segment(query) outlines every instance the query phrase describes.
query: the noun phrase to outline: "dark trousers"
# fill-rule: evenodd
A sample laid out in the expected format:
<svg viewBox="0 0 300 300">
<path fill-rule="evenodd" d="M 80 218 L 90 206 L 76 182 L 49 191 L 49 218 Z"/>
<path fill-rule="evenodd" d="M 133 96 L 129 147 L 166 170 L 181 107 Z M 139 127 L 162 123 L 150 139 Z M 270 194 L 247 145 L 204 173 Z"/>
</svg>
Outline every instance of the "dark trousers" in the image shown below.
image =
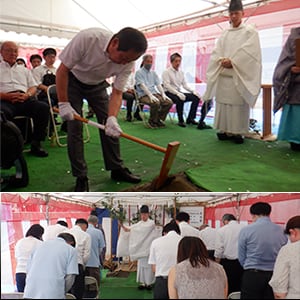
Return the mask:
<svg viewBox="0 0 300 300">
<path fill-rule="evenodd" d="M 86 99 L 96 115 L 98 123 L 105 124 L 107 118 L 109 98 L 106 89 L 109 85 L 105 82 L 97 85 L 88 85 L 81 83 L 70 71 L 69 75 L 68 94 L 72 106 L 81 116 L 82 114 L 83 99 Z M 84 148 L 82 126 L 82 122 L 75 120 L 68 121 L 68 153 L 71 164 L 73 176 L 79 177 L 83 177 L 87 176 L 87 165 L 84 156 Z M 107 136 L 104 131 L 99 129 L 101 143 L 103 156 L 106 170 L 111 170 L 118 169 L 122 167 L 123 162 L 120 156 L 120 148 L 119 139 Z"/>
<path fill-rule="evenodd" d="M 75 280 L 72 287 L 70 291 L 77 299 L 82 299 L 84 293 L 85 285 L 85 278 L 84 280 L 85 275 L 83 265 L 79 264 L 78 265 L 78 269 L 79 273 L 80 274 L 76 275 Z"/>
<path fill-rule="evenodd" d="M 21 103 L 22 102 L 13 103 L 6 101 L 1 101 L 1 109 L 5 115 L 8 120 L 13 121 L 14 116 L 24 116 L 32 118 L 34 127 L 33 129 L 32 138 L 33 141 L 44 141 L 46 135 L 48 123 L 49 115 L 49 106 L 45 103 L 39 101 L 34 98 L 31 98 L 26 101 Z"/>
<path fill-rule="evenodd" d="M 233 260 L 225 259 L 221 259 L 221 264 L 223 267 L 226 273 L 228 281 L 228 295 L 232 292 L 239 291 L 241 291 L 241 282 L 243 271 L 243 269 L 240 264 L 238 260 L 238 259 Z"/>
<path fill-rule="evenodd" d="M 204 122 L 205 117 L 206 117 L 208 112 L 209 112 L 212 107 L 212 100 L 207 100 L 209 101 L 204 101 L 201 107 L 201 114 L 199 122 L 200 123 Z"/>
<path fill-rule="evenodd" d="M 135 99 L 135 97 L 132 93 L 126 92 L 124 92 L 123 95 L 123 99 L 126 100 L 127 116 L 131 116 L 133 104 Z M 139 107 L 137 107 L 136 112 L 137 113 L 139 113 Z"/>
<path fill-rule="evenodd" d="M 176 109 L 179 123 L 180 122 L 184 122 L 183 115 L 184 103 L 188 102 L 192 102 L 190 108 L 187 120 L 194 120 L 196 117 L 197 110 L 199 103 L 200 99 L 195 95 L 191 93 L 184 93 L 184 94 L 186 97 L 187 98 L 183 101 L 176 95 L 169 92 L 166 92 L 166 95 L 170 98 L 171 98 L 174 103 L 176 104 Z"/>
<path fill-rule="evenodd" d="M 26 273 L 16 273 L 16 281 L 17 291 L 20 292 L 24 292 L 25 285 L 26 279 Z"/>
<path fill-rule="evenodd" d="M 274 296 L 273 291 L 271 287 L 268 283 L 270 280 L 272 276 L 273 272 L 271 271 L 259 271 L 252 269 L 254 270 L 244 270 L 243 277 L 242 275 L 241 292 L 241 299 L 274 299 Z"/>
<path fill-rule="evenodd" d="M 153 298 L 156 299 L 169 299 L 168 290 L 168 278 L 163 276 L 159 276 L 155 277 L 155 282 L 153 292 Z"/>
</svg>

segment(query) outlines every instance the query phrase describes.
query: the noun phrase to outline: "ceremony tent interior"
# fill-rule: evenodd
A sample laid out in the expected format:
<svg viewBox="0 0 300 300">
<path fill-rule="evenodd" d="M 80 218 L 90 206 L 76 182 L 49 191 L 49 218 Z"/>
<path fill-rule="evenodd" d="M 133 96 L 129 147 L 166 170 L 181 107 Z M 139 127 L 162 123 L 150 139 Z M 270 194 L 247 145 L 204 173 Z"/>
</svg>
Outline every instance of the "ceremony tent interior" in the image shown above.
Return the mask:
<svg viewBox="0 0 300 300">
<path fill-rule="evenodd" d="M 121 211 L 125 218 L 124 223 L 132 224 L 136 218 L 139 207 L 146 203 L 149 207 L 151 216 L 155 221 L 156 225 L 161 228 L 166 223 L 179 211 L 184 211 L 190 213 L 191 225 L 198 227 L 204 223 L 216 228 L 221 226 L 221 219 L 224 213 L 233 213 L 243 224 L 251 223 L 251 216 L 248 208 L 257 201 L 269 202 L 272 206 L 271 220 L 283 226 L 289 218 L 300 211 L 300 193 L 2 193 L 1 200 L 1 291 L 15 291 L 14 275 L 16 264 L 14 256 L 14 249 L 16 242 L 24 236 L 29 227 L 33 224 L 38 223 L 44 227 L 51 224 L 55 224 L 58 219 L 64 219 L 71 228 L 77 218 L 88 218 L 94 203 L 99 210 L 98 219 L 104 230 L 107 244 L 106 259 L 116 259 L 118 237 L 119 233 L 118 220 L 121 220 Z"/>
<path fill-rule="evenodd" d="M 182 54 L 182 68 L 189 84 L 203 95 L 206 85 L 206 70 L 211 52 L 222 31 L 228 27 L 228 0 L 191 0 L 187 1 L 155 0 L 150 3 L 142 0 L 116 0 L 105 3 L 95 0 L 50 0 L 38 1 L 2 0 L 0 10 L 0 41 L 13 40 L 19 43 L 19 56 L 24 58 L 30 67 L 29 58 L 32 53 L 41 53 L 45 47 L 55 47 L 59 53 L 73 36 L 82 29 L 95 26 L 115 32 L 125 26 L 132 26 L 140 29 L 146 34 L 148 42 L 147 52 L 154 56 L 153 69 L 160 75 L 169 64 L 170 53 L 177 52 Z M 157 134 L 150 130 L 145 129 L 142 122 L 126 122 L 123 112 L 126 108 L 126 101 L 124 101 L 118 120 L 124 132 L 161 146 L 168 145 L 172 136 L 181 143 L 179 150 L 171 170 L 173 174 L 185 173 L 197 188 L 207 191 L 219 192 L 226 191 L 273 191 L 278 192 L 299 191 L 299 155 L 288 150 L 288 143 L 281 141 L 277 142 L 276 138 L 281 112 L 272 115 L 272 99 L 267 108 L 263 108 L 262 92 L 249 116 L 257 122 L 253 137 L 239 147 L 226 143 L 219 144 L 213 131 L 186 130 L 176 126 L 176 110 L 172 109 L 166 121 L 167 128 Z M 263 63 L 262 84 L 272 84 L 272 74 L 282 47 L 292 27 L 300 26 L 300 2 L 292 0 L 242 0 L 245 11 L 244 22 L 255 25 L 259 32 Z M 44 143 L 50 157 L 44 159 L 42 164 L 28 153 L 28 142 L 25 146 L 24 154 L 29 170 L 29 185 L 18 189 L 19 192 L 38 191 L 58 191 L 65 192 L 73 190 L 74 180 L 71 174 L 66 147 L 58 147 L 55 141 L 51 137 Z M 91 138 L 85 147 L 86 158 L 90 169 L 90 191 L 124 191 L 132 186 L 127 183 L 107 180 L 102 156 L 99 149 L 98 130 L 90 127 Z M 130 168 L 142 177 L 143 183 L 150 182 L 158 175 L 161 162 L 161 154 L 121 139 L 122 155 Z M 213 124 L 214 106 L 205 118 L 209 126 Z M 7 187 L 6 191 L 16 191 L 14 187 Z M 263 116 L 267 111 L 269 124 Z M 189 102 L 184 107 L 185 111 L 189 111 Z M 196 117 L 200 117 L 200 105 Z M 84 109 L 86 114 L 87 106 L 85 102 Z M 13 168 L 8 173 L 15 173 Z M 141 63 L 138 59 L 136 67 Z M 61 62 L 57 59 L 56 66 Z M 149 161 L 146 157 L 154 158 Z"/>
</svg>

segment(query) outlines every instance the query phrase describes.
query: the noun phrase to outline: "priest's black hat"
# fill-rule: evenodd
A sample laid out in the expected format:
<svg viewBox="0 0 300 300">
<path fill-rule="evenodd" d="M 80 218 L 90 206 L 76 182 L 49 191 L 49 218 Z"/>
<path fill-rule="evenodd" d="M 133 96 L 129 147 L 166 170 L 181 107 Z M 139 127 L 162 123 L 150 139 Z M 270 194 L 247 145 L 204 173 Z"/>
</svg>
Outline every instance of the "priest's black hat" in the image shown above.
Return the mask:
<svg viewBox="0 0 300 300">
<path fill-rule="evenodd" d="M 146 205 L 142 205 L 140 209 L 140 213 L 149 213 L 149 207 Z"/>
<path fill-rule="evenodd" d="M 241 0 L 231 0 L 229 6 L 229 12 L 236 11 L 244 10 L 243 9 L 243 5 Z"/>
</svg>

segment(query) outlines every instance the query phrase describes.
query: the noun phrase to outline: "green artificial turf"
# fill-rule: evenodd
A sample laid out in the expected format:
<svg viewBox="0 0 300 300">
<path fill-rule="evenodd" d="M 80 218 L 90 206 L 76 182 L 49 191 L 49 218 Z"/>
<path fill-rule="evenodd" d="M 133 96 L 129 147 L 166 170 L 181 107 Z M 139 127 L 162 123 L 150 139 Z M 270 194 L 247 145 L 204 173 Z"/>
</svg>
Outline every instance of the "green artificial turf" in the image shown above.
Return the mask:
<svg viewBox="0 0 300 300">
<path fill-rule="evenodd" d="M 172 121 L 168 118 L 166 122 L 166 128 L 158 129 L 145 128 L 142 121 L 126 122 L 123 110 L 119 117 L 119 123 L 124 132 L 166 148 L 169 142 L 177 141 L 181 143 L 170 171 L 170 175 L 185 172 L 191 181 L 198 186 L 210 191 L 249 191 L 253 192 L 286 191 L 300 191 L 300 153 L 291 151 L 288 143 L 281 141 L 269 142 L 258 140 L 246 139 L 244 144 L 238 145 L 230 141 L 217 141 L 215 129 L 199 130 L 193 124 L 183 128 L 176 125 L 176 120 Z M 6 189 L 6 191 L 66 192 L 73 191 L 75 180 L 70 171 L 70 165 L 66 148 L 51 145 L 51 141 L 47 140 L 43 143 L 50 155 L 46 158 L 39 158 L 31 156 L 28 152 L 24 153 L 29 168 L 29 185 L 24 188 Z M 141 185 L 151 181 L 159 175 L 164 153 L 152 149 L 124 138 L 120 138 L 121 154 L 125 164 L 133 173 L 141 175 L 142 179 Z M 116 182 L 110 179 L 110 173 L 104 169 L 101 148 L 97 129 L 89 125 L 91 138 L 89 142 L 85 144 L 85 156 L 88 167 L 88 175 L 90 182 L 90 191 L 112 192 L 125 190 L 133 186 L 133 184 L 122 182 Z"/>
<path fill-rule="evenodd" d="M 100 290 L 99 299 L 153 299 L 153 291 L 149 290 L 138 290 L 138 285 L 136 281 L 136 272 L 130 272 L 128 278 L 112 277 L 106 277 L 107 270 L 102 270 L 102 277 L 100 283 Z"/>
</svg>

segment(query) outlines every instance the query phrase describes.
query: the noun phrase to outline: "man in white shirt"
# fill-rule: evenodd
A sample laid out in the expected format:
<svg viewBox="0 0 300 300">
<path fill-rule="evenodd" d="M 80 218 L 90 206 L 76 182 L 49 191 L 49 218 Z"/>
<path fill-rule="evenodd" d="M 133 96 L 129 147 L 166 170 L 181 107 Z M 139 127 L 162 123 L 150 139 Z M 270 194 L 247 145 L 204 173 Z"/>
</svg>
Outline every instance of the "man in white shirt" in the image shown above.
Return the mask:
<svg viewBox="0 0 300 300">
<path fill-rule="evenodd" d="M 184 212 L 179 212 L 176 216 L 176 223 L 179 225 L 181 237 L 188 236 L 200 237 L 200 231 L 194 227 L 189 224 L 190 222 L 190 216 L 188 213 Z"/>
<path fill-rule="evenodd" d="M 223 265 L 225 271 L 228 279 L 228 295 L 232 292 L 239 291 L 241 290 L 241 280 L 243 272 L 243 269 L 239 262 L 238 257 L 238 240 L 239 234 L 244 225 L 240 224 L 237 220 L 235 216 L 231 214 L 224 214 L 222 218 L 222 223 L 225 225 L 217 230 L 215 245 L 215 261 Z"/>
<path fill-rule="evenodd" d="M 206 113 L 201 123 L 201 128 L 199 123 L 195 121 L 197 110 L 201 96 L 194 90 L 188 85 L 185 79 L 183 71 L 179 69 L 181 64 L 182 58 L 179 53 L 173 53 L 170 57 L 171 66 L 164 71 L 162 75 L 162 80 L 163 86 L 167 96 L 171 98 L 176 105 L 177 114 L 178 118 L 178 125 L 182 127 L 186 127 L 183 116 L 184 103 L 188 102 L 192 102 L 190 108 L 188 116 L 186 120 L 186 124 L 198 125 L 198 129 L 212 128 L 204 124 L 204 120 Z M 187 93 L 182 91 L 182 88 L 189 92 Z M 203 113 L 201 110 L 201 116 Z"/>
<path fill-rule="evenodd" d="M 17 44 L 11 41 L 4 41 L 1 46 L 1 55 L 3 59 L 0 64 L 0 91 L 1 109 L 8 120 L 13 121 L 14 116 L 25 116 L 33 119 L 33 129 L 31 145 L 31 154 L 40 157 L 48 157 L 48 152 L 41 147 L 41 141 L 44 141 L 46 136 L 46 129 L 48 125 L 49 113 L 49 107 L 44 103 L 37 101 L 35 97 L 37 89 L 37 84 L 34 79 L 30 70 L 17 64 L 16 61 L 18 54 L 18 48 Z"/>
<path fill-rule="evenodd" d="M 122 102 L 122 95 L 124 87 L 136 60 L 146 51 L 147 41 L 143 33 L 131 27 L 125 27 L 115 34 L 100 28 L 92 28 L 84 29 L 75 36 L 63 50 L 59 56 L 61 63 L 56 72 L 56 85 L 59 102 L 59 109 L 61 117 L 68 122 L 68 152 L 73 174 L 76 178 L 75 192 L 85 192 L 89 191 L 87 172 L 87 166 L 84 156 L 84 149 L 82 127 L 82 123 L 73 119 L 75 114 L 82 114 L 83 99 L 85 98 L 96 114 L 98 122 L 105 125 L 105 131 L 100 130 L 101 145 L 106 169 L 111 171 L 111 178 L 116 181 L 125 181 L 133 183 L 141 182 L 141 178 L 131 173 L 123 164 L 120 153 L 119 137 L 122 131 L 118 123 L 117 118 Z M 115 76 L 112 92 L 109 98 L 106 89 L 109 85 L 105 79 Z"/>
<path fill-rule="evenodd" d="M 211 227 L 207 224 L 204 224 L 200 226 L 199 231 L 199 236 L 205 244 L 208 251 L 209 257 L 214 260 L 215 244 L 216 234 L 217 230 L 216 229 Z"/>
<path fill-rule="evenodd" d="M 74 281 L 75 274 L 78 274 L 77 255 L 77 251 L 75 248 L 75 237 L 68 233 L 61 233 L 56 239 L 43 242 L 33 253 L 29 262 L 28 262 L 26 282 L 24 293 L 24 298 L 31 299 L 64 299 L 66 294 Z"/>
<path fill-rule="evenodd" d="M 91 276 L 95 278 L 96 279 L 98 283 L 98 287 L 100 287 L 100 265 L 101 267 L 100 257 L 105 246 L 105 240 L 102 231 L 98 228 L 95 227 L 98 225 L 98 217 L 94 215 L 90 215 L 88 218 L 88 227 L 86 232 L 91 236 L 91 251 L 90 256 L 86 264 L 85 273 L 87 276 Z"/>
<path fill-rule="evenodd" d="M 179 241 L 181 240 L 180 231 L 179 227 L 176 222 L 172 221 L 164 226 L 162 232 L 163 236 L 156 239 L 152 241 L 150 248 L 150 253 L 148 263 L 152 265 L 152 269 L 155 274 L 155 283 L 153 293 L 154 299 L 169 299 L 168 290 L 168 275 L 171 268 L 173 266 L 177 263 L 177 253 Z"/>
<path fill-rule="evenodd" d="M 68 224 L 64 221 L 62 220 L 58 220 L 56 224 L 48 225 L 45 229 L 45 231 L 43 235 L 43 239 L 44 241 L 48 240 L 55 239 L 58 235 L 59 234 L 66 231 L 66 228 L 68 228 Z"/>
<path fill-rule="evenodd" d="M 133 104 L 135 100 L 135 80 L 133 72 L 132 72 L 128 78 L 128 80 L 124 88 L 123 93 L 123 99 L 127 100 L 126 101 L 126 105 L 127 111 L 126 120 L 129 122 L 133 121 L 132 120 L 132 110 Z M 139 106 L 137 106 L 134 114 L 134 118 L 137 120 L 142 121 L 142 119 L 139 113 Z"/>
<path fill-rule="evenodd" d="M 56 68 L 54 65 L 56 58 L 56 50 L 53 48 L 47 48 L 43 50 L 43 57 L 45 61 L 45 64 L 39 66 L 33 69 L 32 72 L 34 78 L 38 84 L 37 89 L 38 87 L 38 92 L 37 96 L 39 100 L 47 103 L 48 105 L 48 101 L 47 94 L 48 86 L 52 84 L 55 84 L 55 80 Z M 51 99 L 52 105 L 57 105 L 57 98 L 56 91 L 52 96 L 51 94 Z M 50 74 L 55 75 L 48 78 L 54 78 L 49 82 L 45 82 L 44 79 L 47 74 Z"/>
<path fill-rule="evenodd" d="M 80 218 L 75 221 L 75 226 L 72 228 L 66 231 L 74 236 L 76 241 L 76 247 L 78 254 L 78 274 L 75 279 L 74 283 L 71 289 L 71 293 L 76 296 L 77 299 L 82 299 L 84 291 L 85 284 L 84 283 L 84 278 L 85 274 L 84 270 L 87 263 L 90 257 L 91 247 L 91 237 L 86 231 L 88 227 L 88 223 L 86 219 Z"/>
</svg>

